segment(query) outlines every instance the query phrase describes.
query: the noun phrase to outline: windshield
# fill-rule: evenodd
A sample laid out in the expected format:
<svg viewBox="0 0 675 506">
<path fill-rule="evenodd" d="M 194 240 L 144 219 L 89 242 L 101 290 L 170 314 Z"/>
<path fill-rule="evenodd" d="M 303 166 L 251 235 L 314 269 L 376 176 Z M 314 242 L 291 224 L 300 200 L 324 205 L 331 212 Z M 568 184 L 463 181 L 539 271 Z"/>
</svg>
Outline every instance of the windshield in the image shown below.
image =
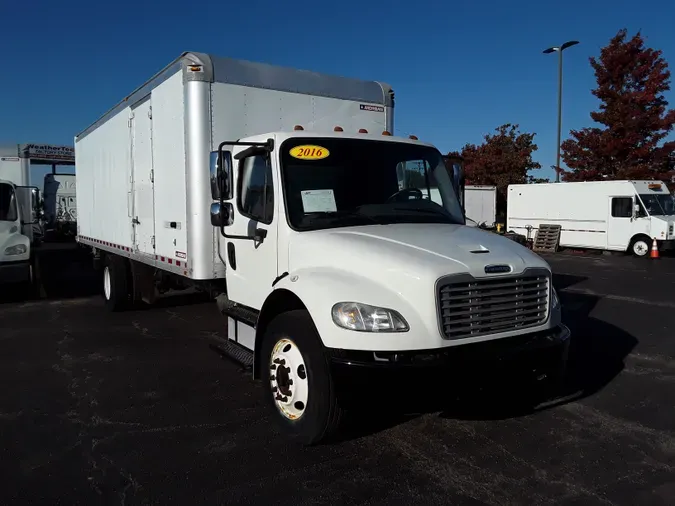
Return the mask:
<svg viewBox="0 0 675 506">
<path fill-rule="evenodd" d="M 640 197 L 649 215 L 656 216 L 671 216 L 675 215 L 675 203 L 671 195 L 661 194 L 641 194 Z"/>
<path fill-rule="evenodd" d="M 361 225 L 405 223 L 437 223 L 464 224 L 464 217 L 452 183 L 452 179 L 438 150 L 426 146 L 394 142 L 337 138 L 292 138 L 281 145 L 281 166 L 289 224 L 295 230 L 306 230 Z"/>
<path fill-rule="evenodd" d="M 15 193 L 13 187 L 7 184 L 0 184 L 0 221 L 16 221 L 18 217 L 17 210 Z"/>
</svg>

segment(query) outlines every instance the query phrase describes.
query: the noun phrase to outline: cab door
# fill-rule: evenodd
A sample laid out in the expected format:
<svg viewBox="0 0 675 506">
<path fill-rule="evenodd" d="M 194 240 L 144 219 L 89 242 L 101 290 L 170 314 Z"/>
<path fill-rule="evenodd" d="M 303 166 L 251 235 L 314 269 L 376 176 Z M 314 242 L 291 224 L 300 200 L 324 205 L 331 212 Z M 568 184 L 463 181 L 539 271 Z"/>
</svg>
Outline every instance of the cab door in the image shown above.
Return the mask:
<svg viewBox="0 0 675 506">
<path fill-rule="evenodd" d="M 611 250 L 624 251 L 627 249 L 633 236 L 634 206 L 634 201 L 633 196 L 623 195 L 617 195 L 608 197 L 607 239 L 607 249 Z"/>
<path fill-rule="evenodd" d="M 277 260 L 278 216 L 278 183 L 273 165 L 274 161 L 266 154 L 258 152 L 234 162 L 234 197 L 232 201 L 234 209 L 234 218 L 232 224 L 224 228 L 225 233 L 232 237 L 221 238 L 221 245 L 225 242 L 225 248 L 221 248 L 222 256 L 226 259 L 227 265 L 226 283 L 228 297 L 231 301 L 259 311 L 268 295 L 273 289 L 272 285 L 278 275 Z"/>
</svg>

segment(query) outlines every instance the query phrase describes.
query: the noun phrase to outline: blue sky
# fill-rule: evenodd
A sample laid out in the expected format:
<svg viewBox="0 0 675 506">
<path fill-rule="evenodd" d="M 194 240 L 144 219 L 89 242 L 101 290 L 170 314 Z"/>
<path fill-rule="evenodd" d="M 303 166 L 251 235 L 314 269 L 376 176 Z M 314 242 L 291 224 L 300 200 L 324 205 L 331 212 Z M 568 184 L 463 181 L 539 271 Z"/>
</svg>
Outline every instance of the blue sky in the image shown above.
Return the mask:
<svg viewBox="0 0 675 506">
<path fill-rule="evenodd" d="M 198 51 L 390 83 L 397 93 L 395 129 L 399 135 L 415 134 L 446 152 L 469 142 L 479 143 L 483 135 L 505 122 L 518 123 L 524 131 L 535 132 L 539 149 L 535 158 L 542 164 L 541 177 L 551 177 L 555 161 L 557 56 L 541 54 L 545 48 L 574 38 L 582 43 L 565 52 L 563 138 L 572 129 L 591 125 L 589 113 L 597 104 L 590 92 L 596 82 L 587 58 L 596 54 L 620 28 L 627 27 L 630 34 L 641 29 L 651 47 L 662 49 L 675 72 L 675 37 L 672 32 L 675 4 L 672 0 L 653 0 L 650 4 L 621 0 L 571 0 L 548 5 L 535 0 L 428 2 L 371 2 L 347 0 L 322 4 L 304 0 L 293 2 L 250 0 L 246 2 L 163 1 L 151 2 L 120 0 L 104 3 L 88 1 L 5 0 L 0 8 L 0 45 L 4 50 L 3 70 L 0 74 L 0 142 L 72 144 L 74 135 L 183 51 Z M 667 96 L 675 107 L 675 92 Z"/>
</svg>

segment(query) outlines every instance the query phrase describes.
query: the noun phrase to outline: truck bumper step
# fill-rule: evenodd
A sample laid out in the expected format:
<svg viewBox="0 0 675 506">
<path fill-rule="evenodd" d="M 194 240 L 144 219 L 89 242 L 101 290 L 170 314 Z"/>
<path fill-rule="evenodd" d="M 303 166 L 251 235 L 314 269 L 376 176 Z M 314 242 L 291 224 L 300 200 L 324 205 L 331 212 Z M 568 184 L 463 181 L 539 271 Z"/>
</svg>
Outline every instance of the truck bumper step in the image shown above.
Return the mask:
<svg viewBox="0 0 675 506">
<path fill-rule="evenodd" d="M 232 341 L 227 341 L 217 344 L 213 343 L 209 345 L 211 349 L 221 355 L 222 357 L 227 358 L 246 368 L 252 368 L 254 361 L 254 357 L 253 352 Z"/>
</svg>

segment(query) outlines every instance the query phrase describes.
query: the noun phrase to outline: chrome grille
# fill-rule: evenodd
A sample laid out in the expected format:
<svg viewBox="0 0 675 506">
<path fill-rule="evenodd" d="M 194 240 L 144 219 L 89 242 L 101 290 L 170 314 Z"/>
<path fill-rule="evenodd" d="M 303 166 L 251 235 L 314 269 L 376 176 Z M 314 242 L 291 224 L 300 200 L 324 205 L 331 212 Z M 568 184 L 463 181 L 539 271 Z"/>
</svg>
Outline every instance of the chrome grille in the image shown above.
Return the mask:
<svg viewBox="0 0 675 506">
<path fill-rule="evenodd" d="M 502 276 L 485 279 L 477 279 L 470 276 L 452 276 L 441 280 L 438 285 L 438 300 L 440 324 L 443 336 L 447 339 L 471 338 L 485 335 L 512 331 L 543 324 L 547 319 L 549 292 L 549 272 L 537 270 L 517 276 Z"/>
</svg>

